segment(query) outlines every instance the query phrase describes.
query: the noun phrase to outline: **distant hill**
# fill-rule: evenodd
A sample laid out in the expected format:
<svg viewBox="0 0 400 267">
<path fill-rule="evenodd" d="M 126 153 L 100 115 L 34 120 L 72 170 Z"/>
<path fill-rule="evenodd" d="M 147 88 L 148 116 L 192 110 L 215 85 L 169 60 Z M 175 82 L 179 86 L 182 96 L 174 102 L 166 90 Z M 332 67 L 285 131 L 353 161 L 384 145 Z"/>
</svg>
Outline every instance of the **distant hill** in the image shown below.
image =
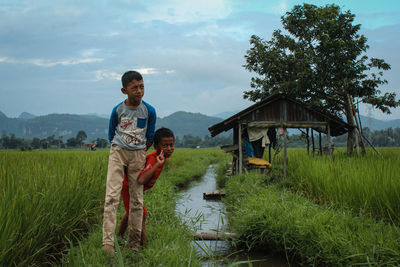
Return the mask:
<svg viewBox="0 0 400 267">
<path fill-rule="evenodd" d="M 393 120 L 389 120 L 385 121 L 386 120 L 380 120 L 369 117 L 368 117 L 361 115 L 360 115 L 362 127 L 367 127 L 371 129 L 372 130 L 381 130 L 389 128 L 400 128 L 400 119 Z"/>
<path fill-rule="evenodd" d="M 7 134 L 14 133 L 17 137 L 21 137 L 30 139 L 34 137 L 44 138 L 53 135 L 56 137 L 62 136 L 65 141 L 69 138 L 75 137 L 78 131 L 84 130 L 88 136 L 89 139 L 100 137 L 101 138 L 106 138 L 108 127 L 108 120 L 94 116 L 65 114 L 50 114 L 43 116 L 37 116 L 30 118 L 0 118 L 0 131 Z"/>
<path fill-rule="evenodd" d="M 18 118 L 21 119 L 31 119 L 36 117 L 37 116 L 27 112 L 22 112 L 19 116 Z"/>
<path fill-rule="evenodd" d="M 240 110 L 236 111 L 231 111 L 223 112 L 212 115 L 214 117 L 221 118 L 225 120 L 226 119 L 240 112 Z"/>
<path fill-rule="evenodd" d="M 109 119 L 95 115 L 51 114 L 43 116 L 36 116 L 26 112 L 22 113 L 18 118 L 8 118 L 4 113 L 0 111 L 0 134 L 3 133 L 9 134 L 13 133 L 18 137 L 30 139 L 34 137 L 44 138 L 53 135 L 56 137 L 62 136 L 64 140 L 75 137 L 78 131 L 84 130 L 88 136 L 89 141 L 98 138 L 107 138 Z M 176 136 L 181 137 L 186 134 L 203 138 L 205 135 L 209 135 L 208 127 L 217 123 L 235 114 L 234 112 L 228 112 L 219 114 L 221 117 L 208 116 L 200 113 L 194 113 L 179 111 L 163 118 L 157 118 L 156 128 L 162 127 L 167 127 L 173 130 Z M 372 130 L 379 130 L 389 128 L 400 128 L 400 119 L 387 121 L 379 120 L 361 115 L 362 127 L 368 127 Z M 223 134 L 229 135 L 229 131 Z"/>
<path fill-rule="evenodd" d="M 176 136 L 182 136 L 186 134 L 190 134 L 194 136 L 198 136 L 202 138 L 206 135 L 210 135 L 208 128 L 209 127 L 221 121 L 223 119 L 204 115 L 200 113 L 194 113 L 179 111 L 163 118 L 158 118 L 156 124 L 156 128 L 165 127 L 169 128 L 174 131 Z"/>
<path fill-rule="evenodd" d="M 4 113 L 0 111 L 0 119 L 3 118 L 7 118 L 7 117 Z"/>
<path fill-rule="evenodd" d="M 75 137 L 78 131 L 83 130 L 87 133 L 88 139 L 103 138 L 107 139 L 108 131 L 108 127 L 109 119 L 101 117 L 98 115 L 85 115 L 63 114 L 52 114 L 41 116 L 37 116 L 27 113 L 23 113 L 17 118 L 8 118 L 5 114 L 0 111 L 0 133 L 4 133 L 9 134 L 13 133 L 18 137 L 30 139 L 34 137 L 44 138 L 53 135 L 56 137 L 62 136 L 64 140 Z M 203 138 L 205 135 L 209 134 L 208 127 L 221 121 L 223 119 L 208 116 L 198 113 L 194 113 L 179 111 L 163 118 L 157 118 L 156 124 L 156 128 L 162 127 L 167 127 L 173 130 L 176 136 L 181 136 L 189 134 Z"/>
<path fill-rule="evenodd" d="M 26 122 L 22 119 L 14 118 L 8 118 L 5 114 L 0 111 L 0 133 L 14 133 L 16 136 L 20 136 L 22 132 L 22 130 L 24 126 L 24 122 Z"/>
</svg>

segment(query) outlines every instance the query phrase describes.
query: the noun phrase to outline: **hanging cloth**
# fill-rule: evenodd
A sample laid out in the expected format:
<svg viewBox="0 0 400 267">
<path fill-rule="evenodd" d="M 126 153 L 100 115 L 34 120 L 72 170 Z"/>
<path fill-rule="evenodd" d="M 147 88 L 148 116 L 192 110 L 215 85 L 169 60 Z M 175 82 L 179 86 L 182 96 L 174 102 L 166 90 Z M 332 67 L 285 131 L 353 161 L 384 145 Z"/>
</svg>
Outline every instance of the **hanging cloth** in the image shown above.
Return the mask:
<svg viewBox="0 0 400 267">
<path fill-rule="evenodd" d="M 249 141 L 251 142 L 256 141 L 262 138 L 262 142 L 261 143 L 262 147 L 264 147 L 268 144 L 270 144 L 270 141 L 267 134 L 268 132 L 268 128 L 249 127 L 248 126 L 248 131 Z"/>
</svg>

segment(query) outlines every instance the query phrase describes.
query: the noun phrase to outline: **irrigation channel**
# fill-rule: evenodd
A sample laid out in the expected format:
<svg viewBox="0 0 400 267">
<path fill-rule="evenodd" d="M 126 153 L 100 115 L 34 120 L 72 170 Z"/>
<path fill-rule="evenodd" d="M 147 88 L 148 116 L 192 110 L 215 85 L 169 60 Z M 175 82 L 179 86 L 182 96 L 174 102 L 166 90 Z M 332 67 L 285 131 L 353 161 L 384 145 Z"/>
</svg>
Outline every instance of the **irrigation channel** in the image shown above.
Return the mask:
<svg viewBox="0 0 400 267">
<path fill-rule="evenodd" d="M 188 189 L 181 193 L 181 197 L 178 202 L 176 207 L 176 211 L 183 220 L 193 227 L 193 231 L 202 232 L 226 232 L 228 223 L 225 214 L 225 208 L 223 202 L 219 200 L 203 200 L 203 193 L 206 192 L 216 190 L 216 176 L 213 165 L 210 165 L 205 174 L 200 181 L 196 182 Z M 249 266 L 249 263 L 239 263 L 251 261 L 252 266 L 265 266 L 274 267 L 289 266 L 285 259 L 271 254 L 259 253 L 246 253 L 241 251 L 237 251 L 232 247 L 228 241 L 214 240 L 199 240 L 193 241 L 193 245 L 204 258 L 201 266 L 227 266 L 232 264 L 235 266 Z"/>
</svg>

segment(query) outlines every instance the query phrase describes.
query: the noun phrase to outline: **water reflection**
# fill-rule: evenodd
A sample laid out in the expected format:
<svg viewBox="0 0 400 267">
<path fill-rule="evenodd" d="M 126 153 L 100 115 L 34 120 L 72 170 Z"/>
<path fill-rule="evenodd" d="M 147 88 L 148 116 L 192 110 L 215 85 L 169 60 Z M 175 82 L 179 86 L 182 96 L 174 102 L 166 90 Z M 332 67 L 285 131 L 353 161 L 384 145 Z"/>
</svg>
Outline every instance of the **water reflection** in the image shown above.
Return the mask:
<svg viewBox="0 0 400 267">
<path fill-rule="evenodd" d="M 202 180 L 193 184 L 189 189 L 181 194 L 181 197 L 177 204 L 177 212 L 182 215 L 183 220 L 193 227 L 193 231 L 203 232 L 226 231 L 226 219 L 223 201 L 203 200 L 203 193 L 209 191 L 216 190 L 216 185 L 215 172 L 213 166 L 210 166 L 207 170 Z M 225 255 L 225 254 L 230 252 L 230 246 L 228 242 L 222 241 L 204 241 L 198 240 L 197 242 L 200 246 L 199 251 L 204 257 L 208 253 Z"/>
<path fill-rule="evenodd" d="M 200 232 L 227 231 L 227 223 L 223 201 L 203 200 L 203 192 L 216 190 L 216 175 L 214 170 L 214 166 L 210 165 L 201 181 L 193 183 L 189 189 L 180 194 L 180 199 L 177 204 L 176 211 L 182 218 L 183 222 L 185 222 L 191 227 L 192 231 Z M 265 266 L 274 267 L 289 266 L 284 259 L 271 255 L 267 255 L 264 253 L 252 253 L 250 254 L 238 251 L 234 251 L 229 242 L 223 241 L 205 241 L 197 240 L 192 243 L 200 255 L 204 256 L 205 260 L 202 262 L 202 266 L 227 266 L 233 263 L 237 263 L 233 266 L 249 266 L 248 262 L 240 264 L 240 262 L 253 261 L 251 266 L 258 267 Z"/>
</svg>

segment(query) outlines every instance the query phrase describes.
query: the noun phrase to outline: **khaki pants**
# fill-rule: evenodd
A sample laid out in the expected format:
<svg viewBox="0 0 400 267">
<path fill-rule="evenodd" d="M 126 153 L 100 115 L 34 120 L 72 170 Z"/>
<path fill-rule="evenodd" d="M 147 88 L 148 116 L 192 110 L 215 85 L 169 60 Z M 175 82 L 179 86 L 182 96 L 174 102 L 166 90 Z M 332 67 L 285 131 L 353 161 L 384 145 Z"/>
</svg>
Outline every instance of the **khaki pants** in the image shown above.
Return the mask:
<svg viewBox="0 0 400 267">
<path fill-rule="evenodd" d="M 130 203 L 130 209 L 128 222 L 129 238 L 129 246 L 138 248 L 140 244 L 142 226 L 143 208 L 143 185 L 138 183 L 138 175 L 144 167 L 146 157 L 145 150 L 126 150 L 112 143 L 110 150 L 106 187 L 106 193 L 104 207 L 103 238 L 103 245 L 109 245 L 114 246 L 114 233 L 116 225 L 116 215 L 120 199 L 120 195 L 124 176 L 124 171 L 125 169 L 129 180 Z"/>
</svg>

